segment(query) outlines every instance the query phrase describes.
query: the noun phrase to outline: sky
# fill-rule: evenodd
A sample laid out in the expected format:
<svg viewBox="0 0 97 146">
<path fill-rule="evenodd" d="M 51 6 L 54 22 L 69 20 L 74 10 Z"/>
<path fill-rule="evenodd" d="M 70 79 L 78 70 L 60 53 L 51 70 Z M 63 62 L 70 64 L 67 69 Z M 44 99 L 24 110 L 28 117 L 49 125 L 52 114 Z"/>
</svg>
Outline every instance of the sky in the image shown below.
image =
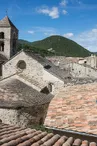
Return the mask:
<svg viewBox="0 0 97 146">
<path fill-rule="evenodd" d="M 6 16 L 6 13 L 8 15 L 11 20 L 19 30 L 19 38 L 33 42 L 34 41 L 41 40 L 49 36 L 54 35 L 60 35 L 68 38 L 75 41 L 84 47 L 93 52 L 97 52 L 97 0 L 0 0 L 0 19 L 1 19 Z"/>
</svg>

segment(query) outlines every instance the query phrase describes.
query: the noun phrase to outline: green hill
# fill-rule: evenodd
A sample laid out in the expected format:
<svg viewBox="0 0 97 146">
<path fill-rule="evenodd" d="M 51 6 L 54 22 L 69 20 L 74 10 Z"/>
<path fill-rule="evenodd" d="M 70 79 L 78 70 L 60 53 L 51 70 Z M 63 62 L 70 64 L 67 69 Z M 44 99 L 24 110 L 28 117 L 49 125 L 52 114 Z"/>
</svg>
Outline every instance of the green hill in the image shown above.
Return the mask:
<svg viewBox="0 0 97 146">
<path fill-rule="evenodd" d="M 19 39 L 19 44 L 30 44 L 30 42 L 25 40 Z"/>
<path fill-rule="evenodd" d="M 58 55 L 63 56 L 78 57 L 83 57 L 90 56 L 91 52 L 90 52 L 86 49 L 75 42 L 67 38 L 60 36 L 52 36 L 48 37 L 42 40 L 30 43 L 31 42 L 21 41 L 20 40 L 19 45 L 21 44 L 22 46 L 24 42 L 24 49 L 31 49 L 35 51 L 36 49 L 38 52 L 38 49 L 41 54 L 41 51 L 47 53 L 44 55 Z"/>
</svg>

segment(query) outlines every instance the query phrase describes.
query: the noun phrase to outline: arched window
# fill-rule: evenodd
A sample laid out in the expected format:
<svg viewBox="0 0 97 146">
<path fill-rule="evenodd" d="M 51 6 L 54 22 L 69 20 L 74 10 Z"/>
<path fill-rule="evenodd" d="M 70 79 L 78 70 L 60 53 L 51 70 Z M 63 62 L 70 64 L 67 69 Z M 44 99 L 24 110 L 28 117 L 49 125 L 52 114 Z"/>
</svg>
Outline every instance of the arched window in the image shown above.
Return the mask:
<svg viewBox="0 0 97 146">
<path fill-rule="evenodd" d="M 0 76 L 2 76 L 2 63 L 0 63 Z"/>
<path fill-rule="evenodd" d="M 15 54 L 16 50 L 16 34 L 14 32 L 13 37 L 13 43 L 12 43 L 13 55 Z"/>
<path fill-rule="evenodd" d="M 16 36 L 14 32 L 13 37 L 13 48 L 16 48 Z"/>
<path fill-rule="evenodd" d="M 1 42 L 0 47 L 0 51 L 3 51 L 4 53 L 4 42 Z"/>
<path fill-rule="evenodd" d="M 0 39 L 4 39 L 4 32 L 0 32 Z"/>
<path fill-rule="evenodd" d="M 17 68 L 21 69 L 23 69 L 21 70 L 26 69 L 26 65 L 25 61 L 21 60 L 17 63 Z"/>
<path fill-rule="evenodd" d="M 0 118 L 0 123 L 2 123 L 2 120 Z"/>
</svg>

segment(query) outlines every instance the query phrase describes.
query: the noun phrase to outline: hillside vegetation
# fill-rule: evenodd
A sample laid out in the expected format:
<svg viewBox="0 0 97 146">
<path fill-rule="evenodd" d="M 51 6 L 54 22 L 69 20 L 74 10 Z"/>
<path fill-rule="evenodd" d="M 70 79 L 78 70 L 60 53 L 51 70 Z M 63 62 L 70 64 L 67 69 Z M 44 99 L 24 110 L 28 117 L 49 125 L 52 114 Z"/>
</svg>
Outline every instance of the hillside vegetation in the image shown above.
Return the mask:
<svg viewBox="0 0 97 146">
<path fill-rule="evenodd" d="M 61 36 L 51 36 L 49 37 L 48 37 L 42 40 L 34 42 L 30 42 L 22 40 L 20 40 L 18 46 L 18 50 L 23 49 L 30 49 L 37 53 L 41 53 L 39 54 L 46 56 L 51 55 L 49 56 L 54 55 L 63 56 L 78 57 L 83 57 L 90 56 L 91 52 L 86 49 L 75 42 L 71 40 Z"/>
</svg>

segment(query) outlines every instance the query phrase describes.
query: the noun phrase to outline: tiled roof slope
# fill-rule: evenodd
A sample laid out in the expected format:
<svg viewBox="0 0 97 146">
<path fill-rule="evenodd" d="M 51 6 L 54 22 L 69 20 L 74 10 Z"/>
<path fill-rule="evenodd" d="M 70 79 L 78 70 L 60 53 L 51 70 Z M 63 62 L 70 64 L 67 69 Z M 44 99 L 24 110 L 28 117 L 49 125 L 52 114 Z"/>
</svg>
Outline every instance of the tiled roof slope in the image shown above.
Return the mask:
<svg viewBox="0 0 97 146">
<path fill-rule="evenodd" d="M 6 17 L 5 17 L 1 20 L 0 21 L 0 27 L 12 27 L 16 29 L 17 29 L 11 21 L 7 15 Z"/>
<path fill-rule="evenodd" d="M 57 134 L 55 136 L 53 133 L 49 133 L 40 131 L 36 131 L 35 129 L 31 129 L 29 128 L 25 129 L 17 127 L 11 126 L 4 124 L 1 123 L 0 126 L 0 146 L 96 146 L 97 144 L 94 142 L 90 142 L 89 144 L 89 142 L 85 140 L 83 141 L 80 139 L 75 139 L 72 137 L 61 136 Z"/>
<path fill-rule="evenodd" d="M 37 87 L 39 90 L 40 92 L 44 87 L 48 86 L 46 85 L 48 84 L 43 81 L 39 82 L 39 81 L 36 80 L 38 79 L 33 79 L 36 77 L 32 78 L 28 77 L 30 76 L 26 76 L 26 75 L 22 73 L 18 73 L 18 76 L 19 78 L 25 80 L 23 81 L 28 81 L 29 82 L 33 85 Z"/>
<path fill-rule="evenodd" d="M 46 71 L 54 75 L 64 81 L 66 77 L 71 76 L 68 71 L 65 71 L 61 69 L 57 66 L 56 66 L 50 61 L 45 58 L 44 58 L 38 54 L 36 54 L 31 51 L 27 51 L 29 50 L 25 51 L 24 52 L 31 57 L 36 60 L 41 64 L 44 66 L 49 65 L 52 67 L 48 69 L 43 68 L 46 70 Z"/>
<path fill-rule="evenodd" d="M 0 81 L 0 107 L 3 108 L 10 108 L 27 107 L 32 106 L 46 104 L 44 103 L 49 103 L 53 97 L 53 95 L 49 94 L 48 95 L 41 93 L 24 83 L 17 79 L 16 76 L 12 76 L 14 77 L 11 77 L 7 79 Z"/>
<path fill-rule="evenodd" d="M 49 106 L 47 116 L 45 121 L 45 125 L 51 127 L 60 128 L 58 129 L 76 130 L 74 131 L 84 132 L 88 133 L 97 134 L 97 83 L 95 82 L 96 83 L 91 83 L 87 84 L 70 86 L 66 87 L 60 91 L 58 95 L 57 96 L 53 98 Z"/>
</svg>

